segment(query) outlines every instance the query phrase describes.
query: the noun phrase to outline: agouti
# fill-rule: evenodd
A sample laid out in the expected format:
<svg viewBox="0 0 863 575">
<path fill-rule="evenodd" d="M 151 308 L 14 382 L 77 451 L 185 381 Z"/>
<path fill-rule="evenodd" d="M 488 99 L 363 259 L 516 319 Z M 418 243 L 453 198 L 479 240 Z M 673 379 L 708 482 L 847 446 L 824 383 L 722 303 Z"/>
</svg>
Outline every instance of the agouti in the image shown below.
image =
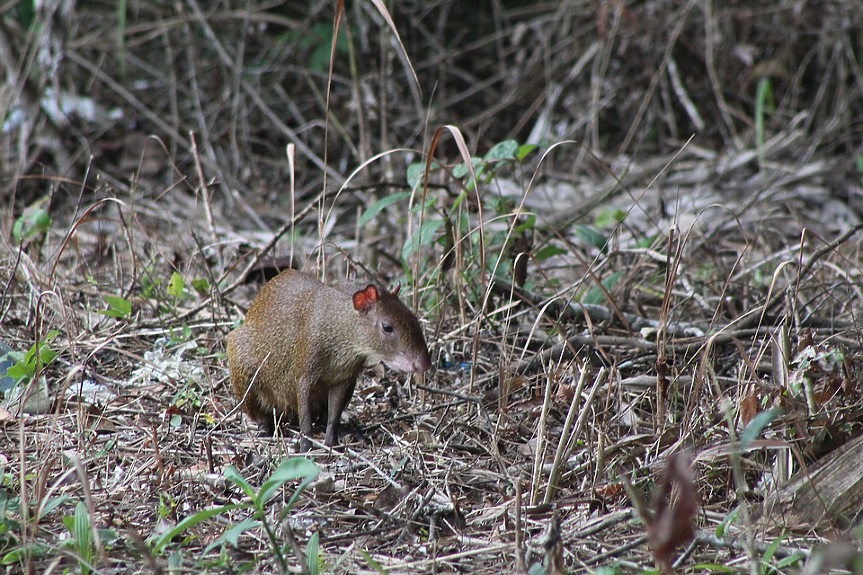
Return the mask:
<svg viewBox="0 0 863 575">
<path fill-rule="evenodd" d="M 432 363 L 418 318 L 397 298 L 398 288 L 391 292 L 371 284 L 353 294 L 327 286 L 311 276 L 294 270 L 287 270 L 266 283 L 249 308 L 244 324 L 231 332 L 227 338 L 227 354 L 232 386 L 247 413 L 271 436 L 280 421 L 299 422 L 301 433 L 300 450 L 309 451 L 313 419 L 320 419 L 325 413 L 327 422 L 325 444 L 331 447 L 337 443 L 340 418 L 352 395 L 360 372 L 383 361 L 391 368 L 405 372 L 426 372 Z"/>
</svg>

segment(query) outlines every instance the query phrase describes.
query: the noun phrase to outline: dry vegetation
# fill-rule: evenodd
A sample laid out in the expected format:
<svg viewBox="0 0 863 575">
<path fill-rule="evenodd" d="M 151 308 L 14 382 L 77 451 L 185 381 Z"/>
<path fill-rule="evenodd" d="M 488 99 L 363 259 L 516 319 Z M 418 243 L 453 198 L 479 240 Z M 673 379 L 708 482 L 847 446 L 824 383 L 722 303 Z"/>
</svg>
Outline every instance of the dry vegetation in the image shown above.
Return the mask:
<svg viewBox="0 0 863 575">
<path fill-rule="evenodd" d="M 297 570 L 317 532 L 324 573 L 639 572 L 649 570 L 816 573 L 856 565 L 863 494 L 863 340 L 862 335 L 863 7 L 855 0 L 781 2 L 605 1 L 389 2 L 394 29 L 370 0 L 348 4 L 329 72 L 335 2 L 82 2 L 10 1 L 0 16 L 0 57 L 3 63 L 0 228 L 0 343 L 20 353 L 42 344 L 49 365 L 13 355 L 13 366 L 40 376 L 4 389 L 0 417 L 0 560 L 6 572 L 279 572 L 274 546 L 285 546 L 287 568 Z M 378 369 L 365 375 L 350 406 L 342 450 L 311 452 L 322 473 L 290 508 L 297 481 L 289 481 L 261 510 L 274 536 L 258 525 L 230 540 L 218 538 L 253 515 L 246 494 L 230 476 L 233 465 L 255 491 L 294 450 L 297 438 L 263 439 L 236 406 L 227 384 L 223 337 L 241 320 L 267 263 L 292 264 L 337 278 L 352 265 L 385 282 L 400 279 L 424 323 L 435 367 L 421 380 Z M 170 536 L 180 521 L 213 507 L 219 512 Z M 511 140 L 539 147 L 513 160 Z M 431 153 L 436 161 L 425 186 L 420 167 Z M 475 179 L 462 166 L 466 152 L 476 156 Z"/>
</svg>

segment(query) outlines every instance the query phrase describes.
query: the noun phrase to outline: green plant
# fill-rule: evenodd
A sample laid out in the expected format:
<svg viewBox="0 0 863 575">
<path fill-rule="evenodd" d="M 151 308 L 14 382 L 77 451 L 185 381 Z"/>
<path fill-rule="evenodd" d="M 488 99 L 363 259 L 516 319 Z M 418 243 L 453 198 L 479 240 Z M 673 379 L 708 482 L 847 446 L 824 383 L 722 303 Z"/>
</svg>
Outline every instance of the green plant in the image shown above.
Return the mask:
<svg viewBox="0 0 863 575">
<path fill-rule="evenodd" d="M 700 563 L 692 566 L 691 572 L 696 573 L 706 572 L 707 573 L 723 573 L 732 574 L 739 573 L 736 569 L 724 565 L 712 563 Z"/>
<path fill-rule="evenodd" d="M 760 575 L 770 575 L 776 573 L 784 573 L 787 568 L 799 563 L 805 556 L 801 553 L 797 553 L 786 556 L 771 564 L 774 558 L 775 554 L 785 537 L 784 531 L 768 545 L 761 560 L 758 571 Z"/>
<path fill-rule="evenodd" d="M 470 281 L 479 274 L 493 271 L 499 275 L 507 272 L 513 245 L 534 228 L 536 218 L 529 214 L 521 215 L 515 213 L 515 206 L 512 201 L 496 195 L 482 196 L 484 205 L 479 208 L 486 213 L 493 213 L 495 221 L 514 221 L 514 229 L 511 234 L 506 226 L 495 230 L 487 242 L 481 241 L 483 225 L 472 227 L 470 211 L 475 209 L 476 195 L 474 191 L 475 184 L 487 184 L 504 170 L 518 166 L 537 146 L 527 144 L 521 145 L 512 139 L 495 144 L 483 157 L 470 157 L 464 152 L 462 162 L 450 167 L 436 161 L 429 162 L 428 173 L 444 172 L 456 185 L 458 191 L 452 195 L 426 194 L 420 200 L 418 195 L 426 180 L 426 162 L 414 163 L 408 167 L 406 175 L 407 184 L 411 190 L 388 195 L 369 206 L 362 214 L 360 223 L 365 224 L 390 206 L 415 197 L 411 212 L 412 217 L 422 216 L 402 245 L 401 257 L 408 275 L 412 270 L 408 264 L 421 250 L 438 245 L 444 252 L 444 262 L 438 266 L 436 260 L 420 259 L 419 273 L 424 273 L 436 266 L 438 272 L 446 272 L 452 265 L 454 249 L 459 249 L 463 255 L 463 273 L 468 275 L 465 284 L 479 287 L 483 283 Z M 485 253 L 498 253 L 497 259 L 485 260 Z M 470 265 L 480 262 L 491 264 L 484 266 Z M 544 257 L 551 257 L 552 252 L 544 252 Z M 472 296 L 479 297 L 479 291 Z"/>
<path fill-rule="evenodd" d="M 127 318 L 131 312 L 131 305 L 130 301 L 120 296 L 104 295 L 103 299 L 108 306 L 108 310 L 99 310 L 97 313 L 105 316 L 121 318 Z"/>
<path fill-rule="evenodd" d="M 71 538 L 63 542 L 74 551 L 80 571 L 81 575 L 88 575 L 92 567 L 93 560 L 96 555 L 96 546 L 93 538 L 89 515 L 86 507 L 82 502 L 78 502 L 73 515 L 63 517 L 63 524 L 70 533 Z"/>
<path fill-rule="evenodd" d="M 763 169 L 765 161 L 764 139 L 765 137 L 765 118 L 768 113 L 772 115 L 775 111 L 775 106 L 773 98 L 771 81 L 768 77 L 763 77 L 758 81 L 755 103 L 755 136 L 759 163 L 759 167 Z"/>
<path fill-rule="evenodd" d="M 224 477 L 243 491 L 247 498 L 241 503 L 224 505 L 204 510 L 189 516 L 182 520 L 173 528 L 163 533 L 150 542 L 154 553 L 163 552 L 173 538 L 193 526 L 221 514 L 236 510 L 244 510 L 251 511 L 251 516 L 244 519 L 229 528 L 205 549 L 204 554 L 217 547 L 237 544 L 239 537 L 246 531 L 256 528 L 264 528 L 268 541 L 282 573 L 288 573 L 287 553 L 294 537 L 289 534 L 283 544 L 277 539 L 275 526 L 267 519 L 266 510 L 267 503 L 275 496 L 286 482 L 301 479 L 300 483 L 283 507 L 278 517 L 280 521 L 284 520 L 304 490 L 317 476 L 320 470 L 312 461 L 304 458 L 293 458 L 283 462 L 257 490 L 247 482 L 235 467 L 229 466 L 224 473 Z M 311 573 L 318 573 L 319 562 L 318 538 L 315 533 L 310 539 L 305 552 L 307 566 Z"/>
<path fill-rule="evenodd" d="M 15 538 L 15 534 L 20 531 L 20 523 L 15 517 L 15 511 L 18 507 L 18 499 L 12 496 L 4 489 L 0 488 L 0 564 L 7 564 L 4 559 L 9 550 L 14 544 Z M 4 475 L 4 487 L 8 478 Z"/>
<path fill-rule="evenodd" d="M 369 566 L 371 568 L 381 575 L 389 575 L 389 571 L 386 569 L 378 562 L 365 550 L 360 550 L 361 555 Z"/>
<path fill-rule="evenodd" d="M 178 302 L 185 296 L 189 295 L 185 293 L 185 283 L 182 277 L 178 272 L 174 271 L 169 281 L 169 284 L 166 291 L 168 295 L 173 297 Z"/>
<path fill-rule="evenodd" d="M 184 323 L 177 331 L 174 325 L 170 325 L 169 328 L 168 342 L 171 347 L 185 344 L 193 339 L 193 333 L 191 327 Z"/>
<path fill-rule="evenodd" d="M 329 67 L 331 53 L 333 29 L 332 24 L 321 22 L 300 30 L 282 35 L 278 40 L 284 42 L 295 42 L 300 48 L 309 48 L 310 52 L 306 60 L 306 65 L 310 70 L 320 73 L 326 73 Z M 335 46 L 336 54 L 344 57 L 348 54 L 349 47 L 347 35 L 340 31 Z"/>
<path fill-rule="evenodd" d="M 141 279 L 141 296 L 147 299 L 157 299 L 161 291 L 161 279 L 153 276 L 150 272 L 150 270 L 144 270 L 144 273 Z"/>
<path fill-rule="evenodd" d="M 615 271 L 610 274 L 601 280 L 601 285 L 595 285 L 591 287 L 579 298 L 581 303 L 586 304 L 592 304 L 599 305 L 606 302 L 605 293 L 612 289 L 615 284 L 623 277 L 623 272 L 619 271 Z"/>
<path fill-rule="evenodd" d="M 158 513 L 160 518 L 163 519 L 169 517 L 173 512 L 177 505 L 176 501 L 169 493 L 160 493 L 159 498 Z"/>
<path fill-rule="evenodd" d="M 161 293 L 161 287 L 162 283 L 158 280 L 154 282 L 148 282 L 144 281 L 144 295 L 155 298 L 159 303 L 158 305 L 160 313 L 176 313 L 180 304 L 194 298 L 193 294 L 190 292 L 182 275 L 176 271 L 173 271 L 168 281 L 167 285 Z M 198 291 L 203 287 L 209 288 L 209 284 L 203 285 L 200 280 L 194 280 L 191 285 L 192 289 Z M 167 296 L 167 302 L 162 299 L 163 293 Z"/>
<path fill-rule="evenodd" d="M 12 234 L 14 242 L 18 244 L 32 240 L 41 243 L 44 239 L 51 225 L 52 221 L 45 206 L 48 201 L 47 197 L 39 200 L 28 206 L 16 220 L 13 226 Z"/>
<path fill-rule="evenodd" d="M 208 280 L 204 278 L 196 278 L 191 281 L 192 290 L 193 288 L 199 295 L 203 296 L 207 296 L 210 291 L 210 285 Z"/>
<path fill-rule="evenodd" d="M 186 288 L 186 284 L 183 278 L 177 271 L 172 273 L 167 290 L 168 295 L 172 296 L 178 301 L 191 299 L 193 296 Z M 193 278 L 190 283 L 191 288 L 198 294 L 205 295 L 209 294 L 210 286 L 208 280 L 201 278 Z"/>
<path fill-rule="evenodd" d="M 7 354 L 15 363 L 7 368 L 6 372 L 6 376 L 12 378 L 16 384 L 30 380 L 35 374 L 38 368 L 40 370 L 53 361 L 57 357 L 57 352 L 50 348 L 49 343 L 60 333 L 55 330 L 51 330 L 43 336 L 39 342 L 30 347 L 28 351 L 23 353 L 21 352 L 11 351 Z"/>
<path fill-rule="evenodd" d="M 15 19 L 18 24 L 24 29 L 28 29 L 34 21 L 36 0 L 28 0 L 26 1 L 18 2 L 9 7 L 3 15 L 4 17 L 9 16 Z"/>
<path fill-rule="evenodd" d="M 32 540 L 26 544 L 19 544 L 23 527 L 20 519 L 22 514 L 20 497 L 14 497 L 4 487 L 16 488 L 14 477 L 6 473 L 2 478 L 3 488 L 0 488 L 0 565 L 14 565 L 46 555 L 53 550 L 51 546 L 37 540 Z M 72 500 L 67 496 L 45 498 L 37 504 L 31 503 L 28 507 L 35 508 L 35 513 L 28 516 L 35 522 L 39 522 L 56 509 Z M 108 530 L 100 531 L 101 540 L 104 542 L 116 540 L 116 534 Z M 72 522 L 66 522 L 73 519 L 64 517 L 63 521 L 68 527 Z M 85 554 L 80 556 L 86 560 Z M 70 533 L 74 534 L 70 528 Z"/>
</svg>

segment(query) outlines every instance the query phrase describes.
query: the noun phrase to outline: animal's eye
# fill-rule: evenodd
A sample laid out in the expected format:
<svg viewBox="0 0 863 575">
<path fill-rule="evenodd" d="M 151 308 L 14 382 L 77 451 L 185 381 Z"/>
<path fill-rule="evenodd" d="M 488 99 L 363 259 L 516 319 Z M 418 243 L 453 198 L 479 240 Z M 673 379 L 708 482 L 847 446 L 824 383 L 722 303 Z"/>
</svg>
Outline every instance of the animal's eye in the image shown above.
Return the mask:
<svg viewBox="0 0 863 575">
<path fill-rule="evenodd" d="M 383 332 L 389 334 L 394 332 L 394 329 L 392 325 L 385 323 L 383 323 L 381 327 L 382 327 Z"/>
</svg>

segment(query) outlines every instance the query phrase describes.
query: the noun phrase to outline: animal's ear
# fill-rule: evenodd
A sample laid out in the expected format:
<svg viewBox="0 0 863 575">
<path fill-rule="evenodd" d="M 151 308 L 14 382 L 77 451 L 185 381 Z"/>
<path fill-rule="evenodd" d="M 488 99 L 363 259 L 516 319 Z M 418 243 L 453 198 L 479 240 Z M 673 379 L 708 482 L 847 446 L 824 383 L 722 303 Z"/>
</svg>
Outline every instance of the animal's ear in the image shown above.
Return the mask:
<svg viewBox="0 0 863 575">
<path fill-rule="evenodd" d="M 390 289 L 390 293 L 394 296 L 397 296 L 399 293 L 401 288 L 401 284 L 398 280 L 395 285 Z"/>
<path fill-rule="evenodd" d="M 358 291 L 353 294 L 353 304 L 356 311 L 367 313 L 380 299 L 380 295 L 376 286 L 372 284 L 368 284 L 364 289 Z"/>
</svg>

